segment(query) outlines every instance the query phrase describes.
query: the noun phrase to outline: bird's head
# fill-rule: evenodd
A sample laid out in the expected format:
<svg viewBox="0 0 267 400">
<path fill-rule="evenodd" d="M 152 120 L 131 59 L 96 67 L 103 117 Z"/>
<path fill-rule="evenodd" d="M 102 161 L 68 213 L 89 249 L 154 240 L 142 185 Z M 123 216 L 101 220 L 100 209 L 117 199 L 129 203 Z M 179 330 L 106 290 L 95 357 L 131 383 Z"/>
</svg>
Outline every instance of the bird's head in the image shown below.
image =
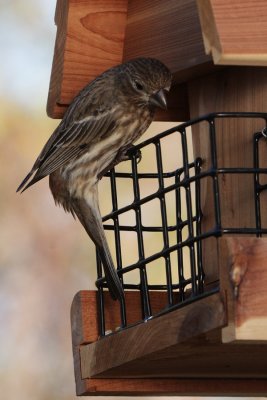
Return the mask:
<svg viewBox="0 0 267 400">
<path fill-rule="evenodd" d="M 122 71 L 124 74 L 125 87 L 127 90 L 132 101 L 141 106 L 148 106 L 153 109 L 156 107 L 167 109 L 166 93 L 170 90 L 172 77 L 170 71 L 163 63 L 156 59 L 150 58 L 137 58 L 122 65 Z"/>
</svg>

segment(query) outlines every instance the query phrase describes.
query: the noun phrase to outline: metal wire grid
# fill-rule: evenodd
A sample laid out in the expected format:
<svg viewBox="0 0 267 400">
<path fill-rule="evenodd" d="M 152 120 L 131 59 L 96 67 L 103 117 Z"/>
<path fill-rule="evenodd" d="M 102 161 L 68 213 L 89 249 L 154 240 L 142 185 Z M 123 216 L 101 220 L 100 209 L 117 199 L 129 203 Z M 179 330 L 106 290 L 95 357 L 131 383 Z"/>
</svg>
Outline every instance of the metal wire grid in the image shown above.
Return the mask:
<svg viewBox="0 0 267 400">
<path fill-rule="evenodd" d="M 155 290 L 166 291 L 167 303 L 161 313 L 167 312 L 218 290 L 218 288 L 207 290 L 204 285 L 205 273 L 202 258 L 202 242 L 211 236 L 216 237 L 229 233 L 261 235 L 267 233 L 267 229 L 261 226 L 261 205 L 260 195 L 267 188 L 267 184 L 260 184 L 260 176 L 267 173 L 267 168 L 260 168 L 259 151 L 260 144 L 266 137 L 267 113 L 213 113 L 181 124 L 158 135 L 134 147 L 130 155 L 131 173 L 117 172 L 113 169 L 107 175 L 110 180 L 112 203 L 112 212 L 103 217 L 104 229 L 114 231 L 117 267 L 118 274 L 125 289 L 139 291 L 141 299 L 143 321 L 155 316 L 152 311 L 150 301 L 150 293 Z M 217 154 L 215 120 L 222 118 L 242 118 L 262 118 L 265 127 L 262 131 L 254 134 L 253 147 L 253 168 L 218 168 L 217 161 Z M 233 227 L 223 227 L 221 221 L 220 191 L 219 178 L 220 174 L 253 174 L 254 179 L 255 217 L 256 224 L 255 228 Z M 207 170 L 202 169 L 202 161 L 200 157 L 190 161 L 188 149 L 188 138 L 191 133 L 189 128 L 204 121 L 208 122 L 211 164 Z M 162 157 L 162 140 L 169 136 L 179 134 L 183 160 L 177 159 L 177 164 L 181 163 L 182 166 L 170 172 L 164 172 Z M 209 176 L 212 180 L 214 207 L 214 227 L 202 233 L 201 184 L 202 180 Z M 130 265 L 122 265 L 122 255 L 121 234 L 125 231 L 131 231 L 136 232 L 138 252 L 138 261 Z M 101 336 L 105 336 L 105 308 L 103 291 L 107 287 L 99 256 L 97 252 L 97 279 L 100 331 Z M 157 173 L 138 173 L 138 153 L 151 144 L 154 144 L 157 168 Z M 158 199 L 160 203 L 161 226 L 145 226 L 142 222 L 142 206 L 154 200 Z M 133 203 L 120 208 L 118 207 L 117 178 L 131 179 L 134 197 Z M 164 257 L 165 267 L 166 283 L 158 285 L 148 283 L 147 270 L 149 264 Z M 148 257 L 145 256 L 144 232 L 161 232 L 163 239 L 163 248 Z M 145 197 L 140 197 L 140 180 L 153 179 L 158 181 L 158 190 Z M 167 216 L 166 195 L 171 192 L 175 194 L 175 207 L 176 223 L 169 226 Z M 135 226 L 119 224 L 120 216 L 131 210 L 135 211 Z M 124 283 L 124 275 L 134 270 L 139 270 L 139 283 Z M 120 305 L 121 313 L 121 329 L 127 327 L 126 306 L 123 301 Z M 189 253 L 190 269 L 190 276 L 185 277 L 184 253 L 186 248 Z M 176 252 L 177 262 L 177 274 L 178 278 L 174 281 L 171 255 Z M 169 244 L 169 232 L 176 232 L 176 242 L 173 246 Z M 182 217 L 182 202 L 185 202 L 187 218 Z M 166 177 L 174 179 L 174 183 L 165 186 Z M 182 191 L 186 192 L 184 196 L 180 195 Z"/>
</svg>

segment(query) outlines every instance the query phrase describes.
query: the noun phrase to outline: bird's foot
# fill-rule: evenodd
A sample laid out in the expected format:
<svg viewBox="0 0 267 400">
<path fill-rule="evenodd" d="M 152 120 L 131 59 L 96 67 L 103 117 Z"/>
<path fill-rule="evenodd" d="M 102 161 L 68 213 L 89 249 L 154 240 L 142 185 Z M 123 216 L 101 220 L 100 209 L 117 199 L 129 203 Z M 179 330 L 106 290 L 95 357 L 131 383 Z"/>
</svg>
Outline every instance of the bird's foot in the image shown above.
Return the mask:
<svg viewBox="0 0 267 400">
<path fill-rule="evenodd" d="M 137 161 L 137 165 L 138 164 L 141 162 L 142 158 L 142 153 L 140 149 L 136 149 L 136 148 L 137 147 L 133 146 L 126 151 L 124 155 L 125 159 L 123 161 L 129 160 L 135 157 Z"/>
<path fill-rule="evenodd" d="M 124 161 L 128 161 L 132 159 L 135 157 L 137 161 L 137 164 L 140 163 L 140 162 L 142 158 L 142 153 L 140 149 L 136 149 L 136 147 L 132 145 L 129 149 L 128 147 L 127 150 L 121 151 L 119 152 L 113 162 L 106 168 L 98 174 L 97 179 L 100 180 L 101 180 L 103 176 L 120 162 Z"/>
</svg>

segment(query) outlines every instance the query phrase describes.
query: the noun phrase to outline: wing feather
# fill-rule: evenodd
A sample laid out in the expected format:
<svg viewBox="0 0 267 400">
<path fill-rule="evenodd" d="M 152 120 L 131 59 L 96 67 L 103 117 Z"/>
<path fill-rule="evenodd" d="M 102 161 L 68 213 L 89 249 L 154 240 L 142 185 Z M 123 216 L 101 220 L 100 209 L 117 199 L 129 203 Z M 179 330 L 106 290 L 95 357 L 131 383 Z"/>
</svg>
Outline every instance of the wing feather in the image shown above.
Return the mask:
<svg viewBox="0 0 267 400">
<path fill-rule="evenodd" d="M 32 179 L 27 185 L 24 190 L 39 180 L 50 174 L 65 164 L 79 155 L 86 147 L 88 149 L 104 137 L 110 135 L 116 128 L 116 122 L 114 119 L 114 109 L 111 108 L 101 112 L 96 115 L 89 115 L 77 121 L 69 121 L 69 125 L 66 125 L 66 121 L 63 119 L 44 147 L 29 173 L 18 188 L 19 191 L 23 188 L 35 171 L 37 171 Z"/>
</svg>

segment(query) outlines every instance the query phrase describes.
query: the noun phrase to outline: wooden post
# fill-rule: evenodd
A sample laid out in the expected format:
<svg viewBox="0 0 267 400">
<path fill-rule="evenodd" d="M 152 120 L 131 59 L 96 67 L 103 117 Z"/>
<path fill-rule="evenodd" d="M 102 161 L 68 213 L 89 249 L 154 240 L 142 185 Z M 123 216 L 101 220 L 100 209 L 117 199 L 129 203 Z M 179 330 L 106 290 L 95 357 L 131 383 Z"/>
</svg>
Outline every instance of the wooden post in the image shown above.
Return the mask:
<svg viewBox="0 0 267 400">
<path fill-rule="evenodd" d="M 221 71 L 190 81 L 188 85 L 190 112 L 192 118 L 212 112 L 266 112 L 267 96 L 267 68 L 237 67 L 231 67 Z M 262 130 L 265 122 L 261 119 L 234 119 L 229 118 L 217 122 L 216 129 L 218 167 L 253 167 L 253 133 Z M 254 196 L 253 175 L 231 174 L 224 174 L 219 177 L 222 220 L 222 227 L 249 227 L 256 228 L 255 215 Z M 208 130 L 205 124 L 192 126 L 194 153 L 196 157 L 202 157 L 204 161 L 203 169 L 209 168 L 211 159 Z M 216 239 L 204 241 L 203 253 L 206 276 L 206 284 L 218 279 L 218 264 Z M 214 225 L 214 208 L 212 182 L 207 179 L 202 188 L 203 231 L 207 230 Z M 262 202 L 263 227 L 267 222 L 267 202 Z M 264 168 L 267 166 L 266 160 Z"/>
</svg>

